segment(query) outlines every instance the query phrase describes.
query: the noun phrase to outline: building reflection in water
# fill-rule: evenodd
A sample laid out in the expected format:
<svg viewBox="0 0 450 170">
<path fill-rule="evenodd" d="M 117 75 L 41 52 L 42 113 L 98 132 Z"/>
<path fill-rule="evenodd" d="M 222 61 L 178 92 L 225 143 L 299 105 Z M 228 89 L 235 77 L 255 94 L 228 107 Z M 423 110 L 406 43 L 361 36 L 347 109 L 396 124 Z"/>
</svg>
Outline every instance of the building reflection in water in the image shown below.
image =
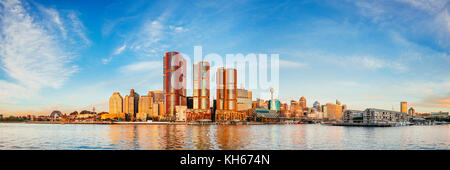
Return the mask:
<svg viewBox="0 0 450 170">
<path fill-rule="evenodd" d="M 405 127 L 391 128 L 338 127 L 336 126 L 312 125 L 203 125 L 108 125 L 100 136 L 95 138 L 103 140 L 96 143 L 108 143 L 101 146 L 102 149 L 162 149 L 166 150 L 183 149 L 208 150 L 206 149 L 223 150 L 268 149 L 379 149 L 383 148 L 388 149 L 441 148 L 448 149 L 449 143 L 448 126 Z"/>
<path fill-rule="evenodd" d="M 217 126 L 216 127 L 216 141 L 219 149 L 228 150 L 236 150 L 247 149 L 252 145 L 251 140 L 252 136 L 248 136 L 250 135 L 249 133 L 251 126 L 245 125 L 230 126 L 226 125 L 219 125 Z"/>
<path fill-rule="evenodd" d="M 136 126 L 126 125 L 110 125 L 109 130 L 109 135 L 111 140 L 111 144 L 112 144 L 114 148 L 121 149 L 139 148 L 139 145 L 136 140 L 137 135 L 136 134 Z"/>
</svg>

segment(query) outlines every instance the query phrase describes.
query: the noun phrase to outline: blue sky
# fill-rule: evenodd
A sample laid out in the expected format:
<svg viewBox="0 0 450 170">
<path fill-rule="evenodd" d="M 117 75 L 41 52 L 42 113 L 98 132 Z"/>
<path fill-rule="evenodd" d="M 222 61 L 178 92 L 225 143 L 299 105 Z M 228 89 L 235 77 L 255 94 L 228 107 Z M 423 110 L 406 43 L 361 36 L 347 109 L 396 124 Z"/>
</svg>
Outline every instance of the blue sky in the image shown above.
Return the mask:
<svg viewBox="0 0 450 170">
<path fill-rule="evenodd" d="M 107 111 L 108 97 L 116 90 L 124 97 L 132 87 L 143 96 L 150 90 L 162 90 L 162 54 L 168 51 L 178 51 L 193 57 L 194 46 L 202 46 L 203 54 L 216 53 L 220 55 L 241 53 L 245 55 L 252 53 L 280 54 L 280 87 L 276 91 L 280 100 L 285 102 L 305 96 L 310 107 L 315 100 L 324 103 L 339 100 L 351 109 L 364 109 L 369 107 L 399 110 L 400 101 L 406 101 L 419 112 L 450 111 L 450 2 L 446 0 L 408 0 L 374 1 L 357 0 L 329 1 L 324 0 L 312 1 L 208 1 L 204 0 L 186 1 L 61 1 L 57 0 L 39 1 L 0 0 L 0 113 L 33 113 L 46 114 L 56 109 L 68 112 L 96 107 L 96 111 Z M 254 98 L 268 96 L 255 89 Z"/>
</svg>

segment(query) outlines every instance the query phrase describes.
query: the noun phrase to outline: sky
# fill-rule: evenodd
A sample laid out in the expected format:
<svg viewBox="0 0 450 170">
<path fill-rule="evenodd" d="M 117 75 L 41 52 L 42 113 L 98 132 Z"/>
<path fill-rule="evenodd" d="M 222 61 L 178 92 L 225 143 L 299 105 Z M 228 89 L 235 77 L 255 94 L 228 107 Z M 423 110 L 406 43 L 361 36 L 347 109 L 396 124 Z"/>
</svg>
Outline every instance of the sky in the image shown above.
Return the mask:
<svg viewBox="0 0 450 170">
<path fill-rule="evenodd" d="M 450 111 L 450 0 L 403 0 L 381 1 L 351 0 L 295 0 L 289 1 L 239 0 L 150 1 L 146 0 L 118 1 L 111 0 L 97 1 L 78 0 L 74 1 L 46 0 L 0 0 L 0 114 L 49 114 L 53 109 L 68 113 L 77 110 L 91 110 L 94 106 L 97 112 L 108 111 L 108 101 L 113 92 L 118 91 L 124 97 L 132 88 L 141 95 L 146 95 L 149 90 L 162 90 L 162 57 L 165 52 L 178 51 L 190 57 L 194 56 L 194 46 L 201 46 L 203 55 L 214 53 L 223 56 L 227 54 L 279 54 L 279 87 L 274 91 L 283 103 L 305 97 L 309 107 L 317 100 L 322 104 L 339 100 L 350 109 L 378 108 L 400 110 L 400 101 L 405 101 L 418 112 Z M 267 89 L 249 89 L 254 91 L 253 98 L 268 98 Z"/>
</svg>

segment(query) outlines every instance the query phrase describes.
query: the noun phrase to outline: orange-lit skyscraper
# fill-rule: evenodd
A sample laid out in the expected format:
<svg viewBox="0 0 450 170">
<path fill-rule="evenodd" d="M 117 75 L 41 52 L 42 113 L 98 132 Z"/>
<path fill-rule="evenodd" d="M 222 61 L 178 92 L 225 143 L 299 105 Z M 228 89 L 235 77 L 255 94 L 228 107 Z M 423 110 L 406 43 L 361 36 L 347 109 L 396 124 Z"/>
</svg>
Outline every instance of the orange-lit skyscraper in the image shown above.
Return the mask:
<svg viewBox="0 0 450 170">
<path fill-rule="evenodd" d="M 400 105 L 400 112 L 407 113 L 408 111 L 407 106 L 407 102 L 401 102 Z"/>
<path fill-rule="evenodd" d="M 220 110 L 228 110 L 237 111 L 237 69 L 227 68 L 220 67 L 222 68 L 218 68 L 217 73 L 216 79 L 217 81 L 217 109 Z"/>
<path fill-rule="evenodd" d="M 114 92 L 112 96 L 110 97 L 109 104 L 109 113 L 114 114 L 124 113 L 123 112 L 123 99 L 119 92 Z"/>
<path fill-rule="evenodd" d="M 130 119 L 131 120 L 135 120 L 136 113 L 138 113 L 139 98 L 140 98 L 138 93 L 135 92 L 134 89 L 131 89 L 130 92 L 130 94 L 125 96 L 124 103 L 124 113 L 128 114 L 128 116 Z"/>
<path fill-rule="evenodd" d="M 302 96 L 299 100 L 299 104 L 301 108 L 302 107 L 304 110 L 306 107 L 306 98 Z"/>
<path fill-rule="evenodd" d="M 180 53 L 176 52 L 168 52 L 164 54 L 163 69 L 163 86 L 165 98 L 165 114 L 163 119 L 174 119 L 175 113 L 175 106 L 187 106 L 186 91 L 186 61 Z"/>
<path fill-rule="evenodd" d="M 210 107 L 210 66 L 209 62 L 205 61 L 201 61 L 199 62 L 194 64 L 193 71 L 193 109 L 209 109 Z"/>
</svg>

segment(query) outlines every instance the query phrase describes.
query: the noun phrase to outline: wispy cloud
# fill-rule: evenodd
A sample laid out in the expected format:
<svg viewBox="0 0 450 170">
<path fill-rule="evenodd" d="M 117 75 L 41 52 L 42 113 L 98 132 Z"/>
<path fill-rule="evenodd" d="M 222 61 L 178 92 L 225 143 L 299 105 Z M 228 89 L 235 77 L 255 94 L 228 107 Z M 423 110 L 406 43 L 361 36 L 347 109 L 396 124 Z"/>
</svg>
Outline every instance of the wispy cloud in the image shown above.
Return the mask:
<svg viewBox="0 0 450 170">
<path fill-rule="evenodd" d="M 305 63 L 292 61 L 284 60 L 279 60 L 279 65 L 281 69 L 286 68 L 303 68 L 307 66 L 307 64 Z"/>
<path fill-rule="evenodd" d="M 149 71 L 157 69 L 162 68 L 162 62 L 160 61 L 142 61 L 144 62 L 139 62 L 123 66 L 120 70 L 123 72 L 142 72 Z"/>
<path fill-rule="evenodd" d="M 71 64 L 73 58 L 70 53 L 66 51 L 59 40 L 62 39 L 59 34 L 53 34 L 40 25 L 43 25 L 30 15 L 23 6 L 22 2 L 18 0 L 6 0 L 0 2 L 0 34 L 0 67 L 10 80 L 0 80 L 1 91 L 1 95 L 11 98 L 24 98 L 35 93 L 27 94 L 31 91 L 33 92 L 45 87 L 60 88 L 69 77 L 78 70 L 77 66 Z M 48 10 L 53 18 L 52 22 L 61 30 L 67 30 L 62 27 L 63 24 L 59 18 L 59 14 L 54 10 Z"/>
<path fill-rule="evenodd" d="M 107 58 L 102 58 L 102 60 L 101 60 L 103 64 L 107 64 L 108 63 L 112 60 L 113 56 L 118 55 L 120 55 L 127 47 L 126 43 L 125 45 L 124 43 L 123 45 L 114 50 L 114 52 Z"/>
<path fill-rule="evenodd" d="M 345 62 L 354 66 L 359 67 L 366 68 L 371 70 L 375 70 L 384 68 L 388 68 L 393 70 L 402 71 L 406 71 L 407 69 L 407 67 L 397 61 L 393 61 L 389 60 L 389 61 L 381 59 L 368 56 L 357 57 L 353 56 L 347 58 Z"/>
<path fill-rule="evenodd" d="M 84 41 L 84 44 L 89 46 L 91 43 L 91 42 L 87 37 L 85 31 L 86 33 L 86 29 L 84 25 L 79 18 L 76 12 L 71 11 L 70 13 L 69 11 L 68 18 L 70 19 L 70 23 L 72 27 L 72 30 L 77 36 L 78 34 L 79 40 L 80 38 L 83 43 Z"/>
<path fill-rule="evenodd" d="M 173 31 L 178 33 L 182 32 L 186 32 L 189 30 L 185 28 L 180 26 L 176 27 L 177 26 L 169 26 L 169 29 Z"/>
<path fill-rule="evenodd" d="M 62 35 L 65 40 L 67 37 L 67 32 L 62 22 L 62 20 L 58 12 L 54 9 L 50 8 L 46 8 L 42 6 L 38 5 L 40 6 L 37 7 L 50 17 L 51 20 L 57 28 L 58 28 Z"/>
<path fill-rule="evenodd" d="M 43 5 L 33 2 L 32 4 L 36 6 L 38 10 L 42 15 L 38 14 L 33 16 L 34 21 L 39 23 L 45 25 L 45 29 L 48 34 L 53 34 L 60 33 L 62 40 L 67 41 L 78 46 L 83 47 L 89 46 L 91 43 L 86 34 L 86 29 L 84 25 L 79 18 L 79 14 L 75 11 L 71 10 L 66 10 L 58 11 L 57 9 L 43 6 Z M 43 21 L 39 21 L 40 18 Z M 39 17 L 42 16 L 42 18 Z"/>
<path fill-rule="evenodd" d="M 434 43 L 444 48 L 449 49 L 450 47 L 450 18 L 449 14 L 450 6 L 450 1 L 446 0 L 406 0 L 384 1 L 351 0 L 357 7 L 360 14 L 378 24 L 384 29 L 394 28 L 401 30 L 406 34 L 412 34 L 419 37 L 424 36 L 428 37 L 432 36 L 436 41 Z"/>
<path fill-rule="evenodd" d="M 443 96 L 435 96 L 437 95 L 430 96 L 417 102 L 411 102 L 411 106 L 416 107 L 440 108 L 445 109 L 449 109 L 450 107 L 450 93 L 447 94 Z"/>
<path fill-rule="evenodd" d="M 122 53 L 126 48 L 127 47 L 125 43 L 124 45 L 123 45 L 115 50 L 113 54 L 114 55 L 118 55 Z"/>
</svg>

